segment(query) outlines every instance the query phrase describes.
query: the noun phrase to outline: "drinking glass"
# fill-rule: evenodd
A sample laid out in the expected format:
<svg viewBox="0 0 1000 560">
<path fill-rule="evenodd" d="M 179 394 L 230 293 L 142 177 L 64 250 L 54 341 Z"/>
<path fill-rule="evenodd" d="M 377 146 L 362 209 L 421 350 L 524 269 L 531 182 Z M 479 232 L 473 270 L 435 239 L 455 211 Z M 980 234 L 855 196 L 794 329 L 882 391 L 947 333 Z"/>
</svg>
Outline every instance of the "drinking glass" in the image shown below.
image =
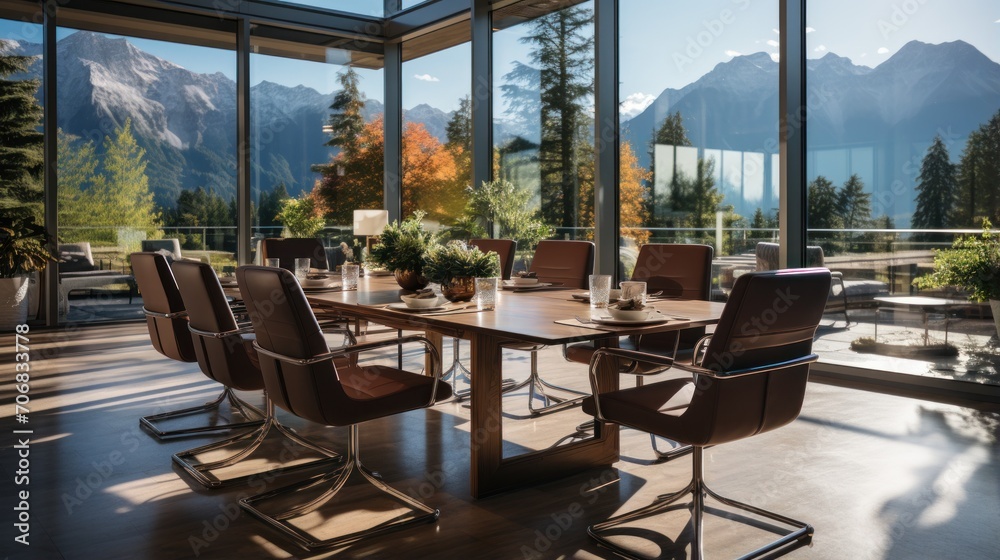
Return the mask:
<svg viewBox="0 0 1000 560">
<path fill-rule="evenodd" d="M 611 286 L 611 275 L 589 275 L 590 301 L 591 308 L 606 308 L 609 303 L 609 298 Z"/>
<path fill-rule="evenodd" d="M 346 263 L 341 265 L 342 281 L 342 290 L 357 290 L 360 271 L 360 266 L 356 264 Z"/>
<path fill-rule="evenodd" d="M 301 283 L 305 280 L 310 268 L 310 260 L 307 256 L 306 258 L 294 258 L 294 273 L 299 282 Z"/>
<path fill-rule="evenodd" d="M 626 300 L 640 298 L 640 302 L 644 305 L 646 304 L 646 298 L 647 286 L 645 281 L 623 281 L 620 285 L 622 291 L 621 296 L 621 300 Z"/>
<path fill-rule="evenodd" d="M 474 278 L 477 306 L 478 310 L 491 310 L 495 309 L 498 293 L 499 278 L 495 277 L 490 277 L 486 278 Z"/>
<path fill-rule="evenodd" d="M 265 260 L 265 266 L 277 268 L 280 267 L 280 259 L 278 258 L 268 258 L 266 259 Z"/>
</svg>

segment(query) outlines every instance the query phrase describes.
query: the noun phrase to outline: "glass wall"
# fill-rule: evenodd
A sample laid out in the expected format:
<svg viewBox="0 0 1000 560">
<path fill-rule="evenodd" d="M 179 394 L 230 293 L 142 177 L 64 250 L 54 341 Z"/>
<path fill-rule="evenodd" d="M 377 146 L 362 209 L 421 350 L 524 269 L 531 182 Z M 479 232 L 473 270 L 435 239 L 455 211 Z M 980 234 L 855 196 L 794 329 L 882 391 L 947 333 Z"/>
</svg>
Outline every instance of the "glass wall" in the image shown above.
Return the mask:
<svg viewBox="0 0 1000 560">
<path fill-rule="evenodd" d="M 471 106 L 469 92 L 471 81 L 471 49 L 468 41 L 456 46 L 415 57 L 420 52 L 404 43 L 402 75 L 403 125 L 402 149 L 403 153 L 402 210 L 404 218 L 419 210 L 426 214 L 425 220 L 453 232 L 456 238 L 466 239 L 480 236 L 464 227 L 456 228 L 457 223 L 465 216 L 471 178 Z M 467 36 L 468 24 L 460 26 Z"/>
<path fill-rule="evenodd" d="M 58 205 L 60 265 L 60 315 L 65 321 L 80 322 L 141 317 L 141 308 L 127 255 L 138 250 L 163 251 L 170 259 L 191 258 L 210 263 L 220 272 L 236 265 L 236 137 L 235 52 L 231 51 L 60 27 L 58 31 Z"/>
<path fill-rule="evenodd" d="M 735 276 L 754 268 L 755 243 L 777 239 L 778 181 L 778 2 L 748 3 L 724 1 L 679 4 L 648 0 L 628 0 L 620 3 L 619 67 L 620 85 L 620 254 L 623 275 L 630 276 L 638 249 L 644 243 L 702 243 L 714 246 L 716 259 L 715 296 L 722 299 Z M 658 56 L 649 56 L 653 36 Z"/>
<path fill-rule="evenodd" d="M 0 173 L 3 183 L 0 187 L 0 224 L 20 232 L 27 232 L 30 228 L 44 226 L 43 201 L 43 137 L 42 133 L 43 99 L 41 90 L 42 64 L 42 29 L 40 25 L 0 18 L 0 115 L 0 133 L 4 141 L 0 149 Z M 38 275 L 34 272 L 28 281 L 28 318 L 33 319 L 38 315 L 39 289 Z"/>
<path fill-rule="evenodd" d="M 547 13 L 547 8 L 520 4 L 494 12 L 493 61 L 493 132 L 496 179 L 509 182 L 511 191 L 502 197 L 524 215 L 515 231 L 505 234 L 517 238 L 519 253 L 529 253 L 540 238 L 592 239 L 594 219 L 594 4 L 590 1 Z"/>
<path fill-rule="evenodd" d="M 970 291 L 922 279 L 936 270 L 934 250 L 949 251 L 954 240 L 963 235 L 978 236 L 987 218 L 995 224 L 1000 216 L 1000 40 L 994 2 L 963 2 L 962 9 L 929 3 L 865 2 L 854 0 L 835 5 L 818 1 L 808 2 L 808 223 L 809 253 L 843 276 L 843 285 L 835 285 L 818 345 L 824 361 L 980 383 L 997 383 L 996 332 L 988 304 L 970 301 Z M 906 298 L 918 295 L 936 299 L 920 302 Z M 836 312 L 846 304 L 847 313 Z"/>
<path fill-rule="evenodd" d="M 338 247 L 345 242 L 353 252 L 353 213 L 355 209 L 383 208 L 384 84 L 380 61 L 369 52 L 376 47 L 359 42 L 351 42 L 357 49 L 323 47 L 333 41 L 329 36 L 307 36 L 311 43 L 292 43 L 275 37 L 281 31 L 262 27 L 255 29 L 252 39 L 254 50 L 251 56 L 251 186 L 254 224 L 252 248 L 256 248 L 257 240 L 267 237 L 320 237 L 328 249 L 328 265 L 341 264 L 347 255 Z"/>
</svg>

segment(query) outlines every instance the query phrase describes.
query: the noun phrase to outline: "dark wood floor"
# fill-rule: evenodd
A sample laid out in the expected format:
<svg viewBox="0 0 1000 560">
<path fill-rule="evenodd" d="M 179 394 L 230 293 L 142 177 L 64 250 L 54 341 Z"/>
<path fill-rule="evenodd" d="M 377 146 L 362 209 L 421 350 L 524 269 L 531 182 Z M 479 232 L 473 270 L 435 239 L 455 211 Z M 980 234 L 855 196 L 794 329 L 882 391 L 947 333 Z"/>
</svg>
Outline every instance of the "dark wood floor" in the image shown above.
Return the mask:
<svg viewBox="0 0 1000 560">
<path fill-rule="evenodd" d="M 282 538 L 240 512 L 235 502 L 241 497 L 285 483 L 289 478 L 255 480 L 253 485 L 214 491 L 199 489 L 171 465 L 170 454 L 213 440 L 208 436 L 159 443 L 138 429 L 139 416 L 206 401 L 219 391 L 193 364 L 174 363 L 153 352 L 142 324 L 32 335 L 33 365 L 31 400 L 30 548 L 12 542 L 14 448 L 13 389 L 7 372 L 0 395 L 3 444 L 0 510 L 5 511 L 0 556 L 15 558 L 278 558 L 303 556 Z M 707 450 L 705 463 L 711 485 L 721 493 L 810 522 L 817 530 L 811 547 L 796 550 L 786 557 L 831 559 L 1000 558 L 1000 447 L 997 442 L 1000 413 L 811 383 L 803 414 L 793 425 L 753 439 Z M 468 484 L 468 410 L 447 402 L 434 408 L 366 424 L 361 427 L 362 458 L 391 484 L 441 510 L 440 520 L 326 554 L 349 558 L 609 558 L 586 537 L 586 525 L 639 506 L 686 483 L 691 465 L 685 459 L 654 465 L 647 435 L 623 430 L 622 460 L 608 469 L 569 476 L 560 481 L 478 501 L 470 499 Z M 706 525 L 708 557 L 729 559 L 767 540 L 769 532 L 712 517 Z M 549 445 L 584 417 L 578 411 L 534 421 L 505 421 L 511 450 Z M 325 510 L 310 521 L 327 528 L 350 527 L 382 514 L 382 504 L 359 499 L 341 509 Z M 653 558 L 669 539 L 684 538 L 685 511 L 640 524 L 633 534 L 647 537 L 651 529 L 667 535 L 646 547 Z M 347 430 L 311 426 L 281 412 L 281 419 L 307 436 L 343 450 Z M 11 372 L 13 337 L 1 336 L 0 365 Z M 522 379 L 528 370 L 526 354 L 512 360 L 505 373 Z M 542 367 L 565 369 L 556 348 L 543 355 Z M 564 381 L 583 387 L 583 368 L 561 375 Z M 514 413 L 526 397 L 521 393 L 504 400 Z M 663 558 L 687 558 L 690 551 L 663 552 Z M 263 468 L 266 458 L 250 463 Z"/>
</svg>

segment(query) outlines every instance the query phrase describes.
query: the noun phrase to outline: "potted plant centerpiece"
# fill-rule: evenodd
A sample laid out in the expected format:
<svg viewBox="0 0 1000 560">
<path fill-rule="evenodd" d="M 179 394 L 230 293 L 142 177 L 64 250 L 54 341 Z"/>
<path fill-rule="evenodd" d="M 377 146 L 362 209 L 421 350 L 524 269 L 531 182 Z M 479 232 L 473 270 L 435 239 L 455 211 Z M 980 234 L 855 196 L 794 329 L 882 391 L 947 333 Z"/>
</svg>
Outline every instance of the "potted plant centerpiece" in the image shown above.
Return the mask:
<svg viewBox="0 0 1000 560">
<path fill-rule="evenodd" d="M 425 229 L 421 221 L 425 213 L 418 211 L 401 222 L 395 221 L 385 227 L 377 244 L 372 247 L 368 260 L 373 263 L 393 272 L 397 282 L 403 289 L 414 291 L 424 287 L 429 283 L 423 274 L 424 254 L 434 244 L 436 236 Z"/>
<path fill-rule="evenodd" d="M 915 286 L 922 289 L 956 286 L 968 291 L 971 301 L 989 301 L 998 333 L 1000 337 L 1000 238 L 992 231 L 990 222 L 985 219 L 981 236 L 959 237 L 950 249 L 935 251 L 933 272 L 914 281 Z"/>
<path fill-rule="evenodd" d="M 497 255 L 491 252 L 485 253 L 474 247 L 469 248 L 462 241 L 454 241 L 444 246 L 438 246 L 429 250 L 424 258 L 423 272 L 428 279 L 441 285 L 442 293 L 446 299 L 454 302 L 471 300 L 475 293 L 474 278 L 479 277 L 497 277 L 500 273 L 500 263 Z"/>
<path fill-rule="evenodd" d="M 0 223 L 0 332 L 12 331 L 17 325 L 22 324 L 27 320 L 29 276 L 31 272 L 44 268 L 47 262 L 55 260 L 47 247 L 49 236 L 45 229 L 29 220 L 5 219 Z"/>
</svg>

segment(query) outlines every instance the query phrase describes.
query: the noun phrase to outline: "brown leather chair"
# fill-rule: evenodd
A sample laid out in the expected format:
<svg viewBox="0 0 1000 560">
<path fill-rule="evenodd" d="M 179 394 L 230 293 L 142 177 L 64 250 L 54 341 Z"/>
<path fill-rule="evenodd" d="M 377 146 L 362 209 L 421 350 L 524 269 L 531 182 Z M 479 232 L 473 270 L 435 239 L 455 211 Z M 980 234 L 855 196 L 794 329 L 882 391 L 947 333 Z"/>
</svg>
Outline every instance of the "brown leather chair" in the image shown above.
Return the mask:
<svg viewBox="0 0 1000 560">
<path fill-rule="evenodd" d="M 540 282 L 558 283 L 569 288 L 585 289 L 589 287 L 589 276 L 593 273 L 595 254 L 595 245 L 590 241 L 544 240 L 538 244 L 528 272 L 535 272 Z M 530 418 L 546 413 L 553 412 L 579 405 L 588 394 L 584 392 L 552 384 L 542 379 L 538 371 L 538 352 L 545 346 L 529 343 L 514 343 L 505 345 L 505 348 L 530 352 L 530 374 L 526 381 L 504 388 L 505 393 L 527 386 L 529 391 L 528 407 Z M 569 393 L 570 397 L 550 395 L 546 393 L 546 389 Z M 536 397 L 540 397 L 544 403 L 542 408 L 535 408 L 534 403 Z"/>
<path fill-rule="evenodd" d="M 473 247 L 477 247 L 484 252 L 494 252 L 498 255 L 501 267 L 501 278 L 505 280 L 510 279 L 512 273 L 516 252 L 516 241 L 507 239 L 471 239 L 468 244 Z"/>
<path fill-rule="evenodd" d="M 701 353 L 701 345 L 695 349 L 696 365 L 687 365 L 663 356 L 622 349 L 596 350 L 591 368 L 591 382 L 595 397 L 584 402 L 584 410 L 601 422 L 610 422 L 638 429 L 693 446 L 693 474 L 691 482 L 681 491 L 660 496 L 653 504 L 588 527 L 588 533 L 602 545 L 629 559 L 640 557 L 609 538 L 620 525 L 680 507 L 672 505 L 688 494 L 692 494 L 693 558 L 703 558 L 702 518 L 708 496 L 726 505 L 793 527 L 787 535 L 742 557 L 751 558 L 776 551 L 812 535 L 813 529 L 808 524 L 718 495 L 704 483 L 703 448 L 744 439 L 785 425 L 797 418 L 803 402 L 810 364 L 818 358 L 812 351 L 813 338 L 824 309 L 832 278 L 827 269 L 801 269 L 775 272 L 752 272 L 738 278 L 716 329 Z M 646 361 L 656 365 L 677 367 L 692 374 L 692 378 L 673 379 L 634 388 L 602 392 L 597 380 L 603 359 Z M 620 531 L 635 535 L 635 526 Z"/>
<path fill-rule="evenodd" d="M 848 302 L 846 285 L 841 271 L 831 271 L 832 282 L 827 302 L 826 312 L 843 312 L 845 319 L 845 327 L 851 325 L 848 313 Z M 756 246 L 755 250 L 756 270 L 760 271 L 767 270 L 779 270 L 780 248 L 779 243 L 759 242 Z M 825 255 L 822 246 L 806 246 L 806 267 L 825 267 Z"/>
<path fill-rule="evenodd" d="M 660 297 L 693 300 L 710 300 L 711 295 L 713 246 L 690 244 L 646 244 L 640 248 L 631 280 L 647 282 L 647 293 L 663 292 Z M 619 341 L 619 347 L 662 355 L 676 359 L 689 356 L 694 346 L 705 334 L 704 326 L 678 331 L 630 336 Z M 568 361 L 590 364 L 595 350 L 593 343 L 580 343 L 567 346 L 563 354 Z M 644 381 L 643 375 L 657 372 L 657 366 L 638 361 L 625 362 L 622 373 L 636 374 L 636 385 L 641 386 Z M 650 435 L 655 456 L 661 460 L 669 460 L 685 454 L 692 449 L 688 446 L 673 445 L 669 449 L 660 451 L 656 436 Z M 593 426 L 588 423 L 578 427 L 579 432 L 588 432 Z"/>
<path fill-rule="evenodd" d="M 310 267 L 322 270 L 328 270 L 328 263 L 325 249 L 321 241 L 317 238 L 264 238 L 260 244 L 261 258 L 261 263 L 266 263 L 265 259 L 272 258 L 279 258 L 279 267 L 294 272 L 294 259 L 310 257 Z"/>
<path fill-rule="evenodd" d="M 485 252 L 493 252 L 497 254 L 501 265 L 501 280 L 510 279 L 514 263 L 516 250 L 516 241 L 503 239 L 473 239 L 469 241 L 469 247 L 476 247 Z M 471 394 L 471 389 L 458 389 L 459 380 L 469 385 L 471 381 L 471 371 L 460 361 L 460 338 L 453 338 L 452 344 L 453 352 L 453 363 L 444 373 L 442 379 L 451 382 L 452 388 L 457 401 L 463 400 Z M 503 380 L 503 387 L 507 388 L 516 385 L 512 379 Z"/>
<path fill-rule="evenodd" d="M 177 361 L 188 362 L 198 362 L 198 356 L 192 336 L 188 328 L 189 322 L 188 315 L 174 276 L 164 255 L 153 252 L 131 254 L 132 269 L 143 299 L 143 311 L 153 347 L 162 354 Z M 214 400 L 204 405 L 142 417 L 139 424 L 158 439 L 255 427 L 262 423 L 262 414 L 250 405 L 237 398 L 226 386 L 222 393 Z M 184 416 L 212 412 L 212 422 L 206 425 L 183 429 L 165 430 L 157 427 L 157 423 Z M 218 423 L 217 410 L 227 399 L 233 411 L 244 416 L 245 420 L 231 423 Z"/>
<path fill-rule="evenodd" d="M 290 272 L 274 268 L 245 266 L 237 269 L 237 281 L 246 302 L 256 336 L 255 342 L 269 399 L 283 409 L 307 420 L 329 426 L 350 426 L 346 465 L 332 472 L 321 474 L 292 485 L 241 500 L 240 505 L 248 513 L 275 528 L 307 550 L 344 545 L 372 535 L 418 522 L 434 522 L 439 512 L 388 486 L 361 464 L 358 454 L 359 423 L 429 406 L 451 396 L 450 386 L 440 382 L 440 360 L 430 342 L 423 337 L 411 336 L 363 344 L 331 351 L 300 287 Z M 291 522 L 316 510 L 332 499 L 355 471 L 377 488 L 408 506 L 410 513 L 366 530 L 322 540 Z M 431 355 L 431 375 L 421 375 L 385 366 L 341 367 L 333 361 L 338 357 L 410 342 L 422 343 Z M 309 495 L 303 503 L 273 514 L 275 499 L 286 507 L 300 491 Z"/>
<path fill-rule="evenodd" d="M 192 336 L 199 365 L 205 375 L 222 384 L 229 390 L 256 391 L 264 389 L 264 383 L 253 343 L 255 339 L 250 326 L 239 327 L 217 276 L 210 265 L 197 262 L 175 261 L 171 266 L 181 295 L 189 312 L 189 329 Z M 210 488 L 239 484 L 262 473 L 256 472 L 228 479 L 220 479 L 214 471 L 228 468 L 249 457 L 274 432 L 323 456 L 316 460 L 298 462 L 291 466 L 281 466 L 283 473 L 341 462 L 342 457 L 336 452 L 304 439 L 280 423 L 275 414 L 274 405 L 264 392 L 266 412 L 254 411 L 264 421 L 259 427 L 228 439 L 174 454 L 172 459 L 200 484 Z M 217 451 L 231 449 L 240 442 L 245 444 L 229 456 L 202 463 L 199 458 Z"/>
</svg>

